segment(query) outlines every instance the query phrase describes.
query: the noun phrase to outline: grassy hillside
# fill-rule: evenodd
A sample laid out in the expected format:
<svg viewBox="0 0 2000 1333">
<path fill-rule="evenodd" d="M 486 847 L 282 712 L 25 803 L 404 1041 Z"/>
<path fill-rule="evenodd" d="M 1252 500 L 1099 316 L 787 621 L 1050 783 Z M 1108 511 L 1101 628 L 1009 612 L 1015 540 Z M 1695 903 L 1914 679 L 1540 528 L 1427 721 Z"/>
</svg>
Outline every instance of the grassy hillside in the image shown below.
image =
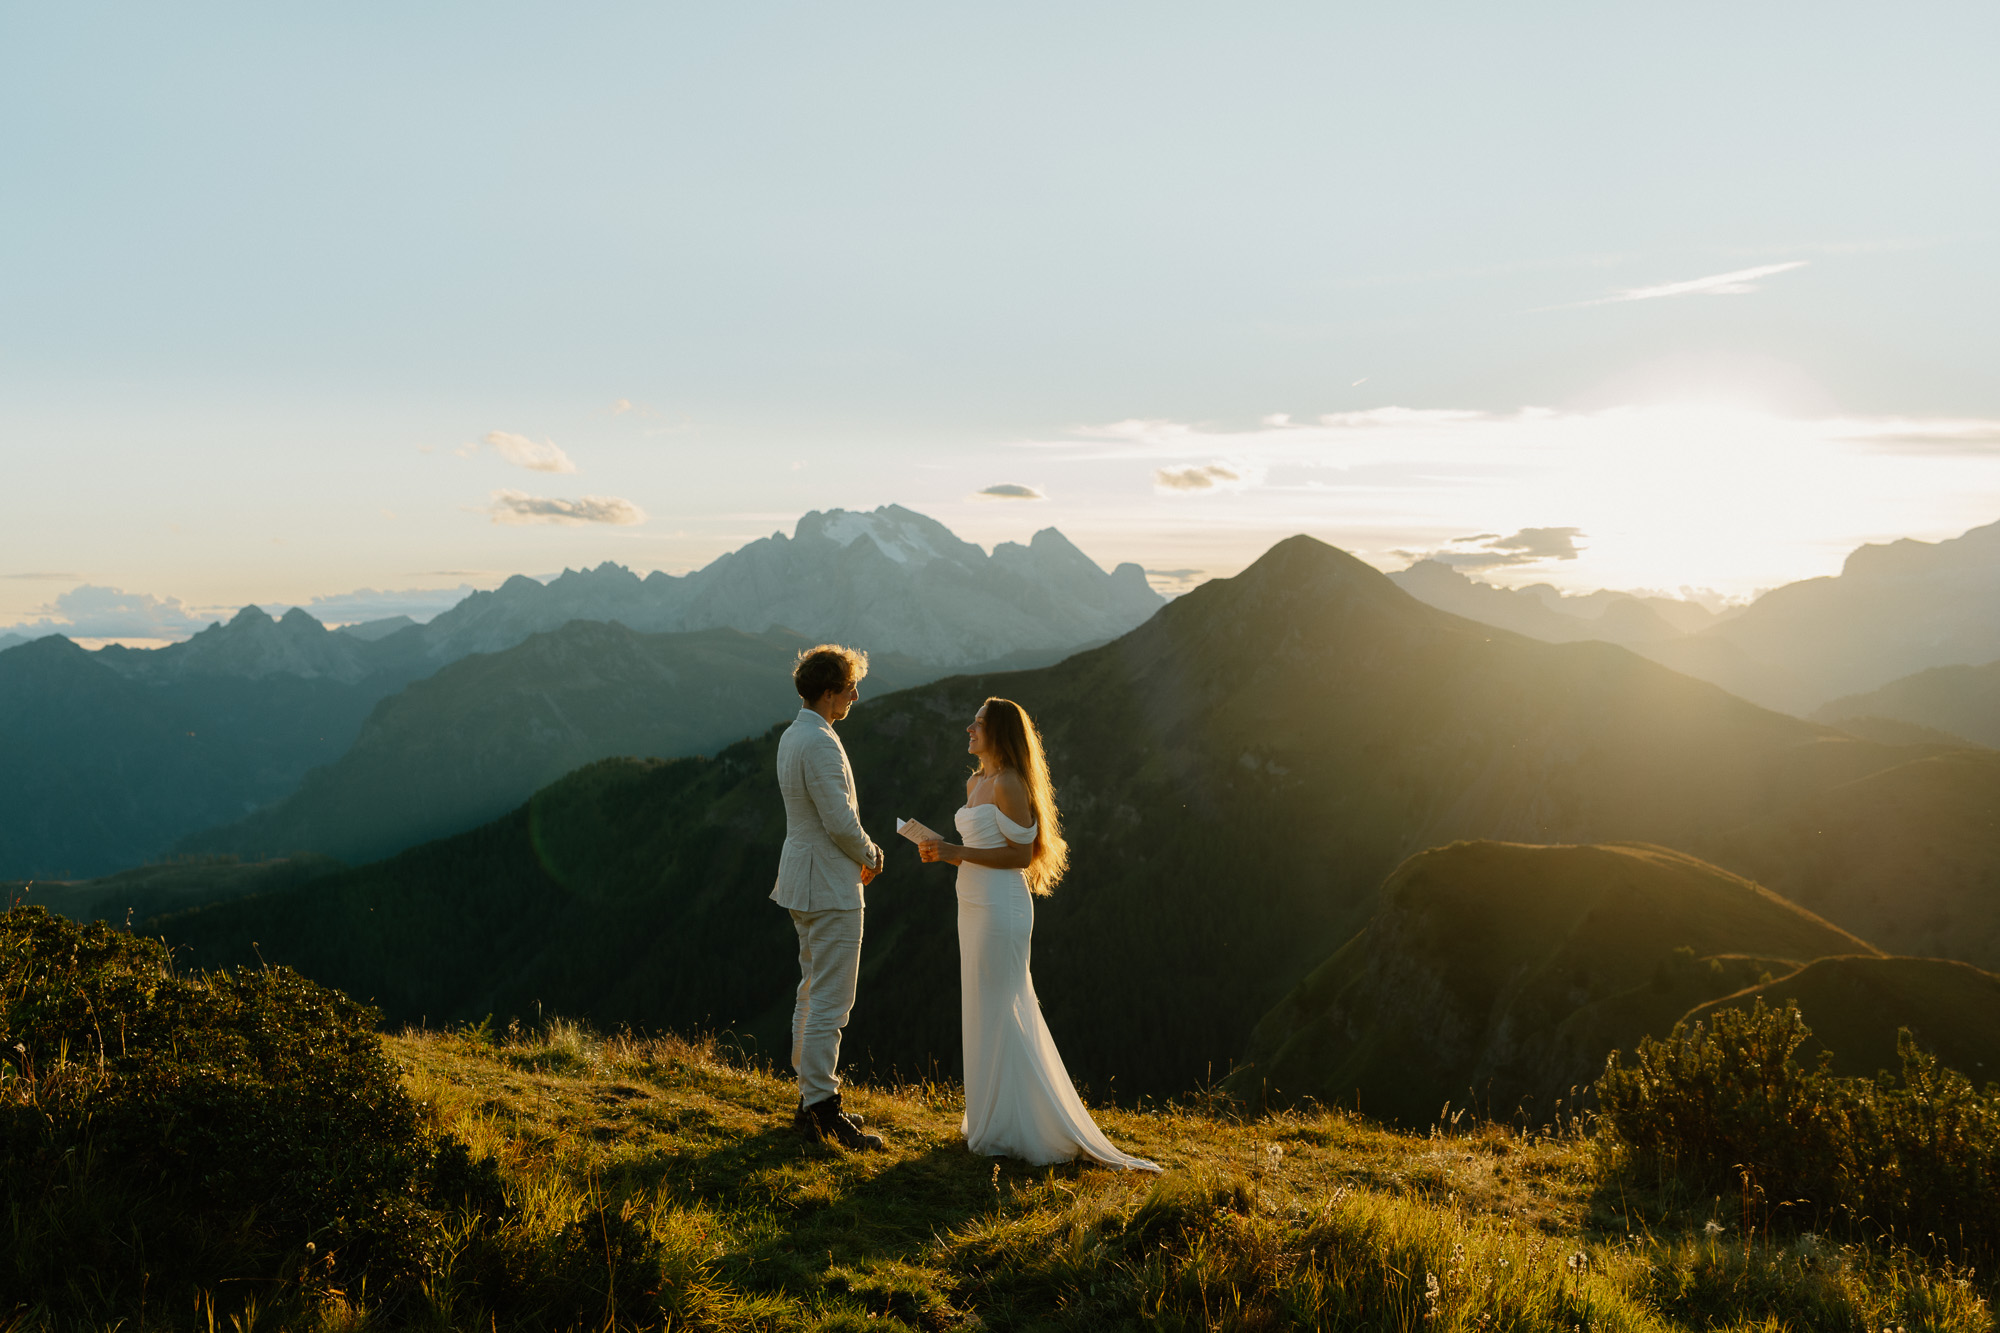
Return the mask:
<svg viewBox="0 0 2000 1333">
<path fill-rule="evenodd" d="M 2000 661 L 1979 666 L 1961 665 L 1937 667 L 1894 680 L 1870 692 L 1842 697 L 1823 706 L 1814 715 L 1816 719 L 1840 726 L 1853 718 L 1880 718 L 1891 719 L 1953 734 L 1989 747 L 2000 747 Z"/>
<path fill-rule="evenodd" d="M 0 1304 L 9 1330 L 116 1329 L 719 1330 L 1277 1328 L 1741 1330 L 1990 1329 L 1986 1283 L 1944 1261 L 1991 1253 L 1954 1244 L 1879 1245 L 1876 1228 L 1840 1226 L 1837 1216 L 1777 1216 L 1568 1126 L 1551 1136 L 1457 1118 L 1402 1135 L 1340 1110 L 1257 1115 L 1205 1097 L 1094 1112 L 1110 1137 L 1164 1164 L 1160 1177 L 974 1157 L 958 1139 L 962 1092 L 947 1080 L 847 1086 L 848 1104 L 888 1139 L 886 1151 L 851 1155 L 800 1140 L 790 1127 L 796 1089 L 727 1042 L 601 1037 L 563 1020 L 378 1036 L 365 1009 L 280 967 L 201 975 L 169 968 L 157 942 L 24 908 L 0 921 Z M 1987 1102 L 1951 1086 L 1900 1100 L 1906 1124 L 1930 1129 L 1947 1100 L 1975 1118 L 1882 1157 L 1861 1185 L 1950 1153 L 1952 1181 L 1973 1186 L 1994 1154 Z M 1988 1201 L 1969 1195 L 1906 1222 L 1990 1221 Z M 1637 1080 L 1647 1093 L 1713 1096 L 1715 1080 Z M 1768 1070 L 1740 1069 L 1724 1091 L 1746 1091 Z"/>
<path fill-rule="evenodd" d="M 1185 1105 L 1095 1111 L 1113 1140 L 1168 1167 L 1158 1180 L 1076 1165 L 1039 1169 L 969 1155 L 958 1138 L 959 1090 L 937 1082 L 853 1089 L 850 1102 L 890 1141 L 887 1153 L 849 1156 L 800 1145 L 786 1126 L 795 1090 L 709 1042 L 607 1040 L 561 1024 L 495 1039 L 409 1032 L 388 1045 L 438 1124 L 498 1163 L 527 1233 L 548 1237 L 602 1207 L 656 1240 L 663 1301 L 686 1327 L 717 1329 L 1277 1329 L 1297 1327 L 1463 1330 L 1790 1330 L 1855 1333 L 1889 1327 L 1984 1331 L 1992 1319 L 1981 1289 L 1918 1261 L 1820 1241 L 1746 1236 L 1736 1205 L 1620 1176 L 1618 1158 L 1587 1138 L 1521 1136 L 1500 1126 L 1403 1135 L 1338 1110 L 1237 1119 Z M 439 1324 L 485 1327 L 477 1286 L 445 1287 Z"/>
<path fill-rule="evenodd" d="M 1276 547 L 1240 577 L 1207 583 L 1122 639 L 1043 670 L 954 678 L 864 702 L 843 728 L 868 826 L 893 852 L 889 871 L 872 889 L 861 1003 L 848 1039 L 857 1059 L 908 1070 L 957 1059 L 955 916 L 948 867 L 921 868 L 891 830 L 898 815 L 948 829 L 967 763 L 962 727 L 989 692 L 1020 699 L 1043 723 L 1074 851 L 1072 875 L 1038 910 L 1034 960 L 1039 994 L 1073 1072 L 1103 1090 L 1174 1092 L 1225 1074 L 1260 1016 L 1367 921 L 1383 878 L 1412 852 L 1464 837 L 1546 842 L 1642 840 L 1683 846 L 1910 755 L 1763 710 L 1604 644 L 1544 645 L 1426 608 L 1368 566 L 1318 542 L 1298 537 Z M 532 1014 L 534 1002 L 610 1025 L 740 1024 L 769 1051 L 782 1039 L 794 948 L 784 916 L 766 902 L 783 830 L 769 736 L 699 763 L 599 765 L 563 781 L 488 828 L 347 875 L 303 898 L 214 909 L 161 927 L 206 963 L 267 957 L 380 1001 L 398 1018 Z"/>
<path fill-rule="evenodd" d="M 1821 958 L 1791 973 L 1700 1006 L 1687 1015 L 1688 1021 L 1707 1021 L 1719 1009 L 1750 1009 L 1760 999 L 1773 1010 L 1796 1004 L 1813 1037 L 1801 1049 L 1806 1058 L 1830 1050 L 1836 1073 L 1865 1076 L 1897 1067 L 1897 1030 L 1904 1028 L 1945 1066 L 1964 1072 L 1977 1086 L 2000 1080 L 2000 976 L 1960 963 L 1937 959 L 1863 956 Z"/>
<path fill-rule="evenodd" d="M 1707 845 L 1707 856 L 1896 954 L 1953 958 L 1989 968 L 2000 967 L 2000 753 L 1960 751 L 1933 755 L 1864 776 L 1808 796 L 1790 810 L 1750 822 Z"/>
<path fill-rule="evenodd" d="M 1597 1076 L 1610 1049 L 1630 1046 L 1643 1033 L 1663 1034 L 1693 1004 L 1825 955 L 1872 952 L 1867 944 L 1747 881 L 1684 854 L 1645 845 L 1540 846 L 1467 841 L 1428 851 L 1409 859 L 1385 884 L 1381 908 L 1363 931 L 1319 967 L 1260 1022 L 1230 1090 L 1252 1099 L 1310 1097 L 1412 1124 L 1425 1123 L 1448 1101 L 1540 1124 L 1552 1115 L 1556 1098 Z"/>
</svg>

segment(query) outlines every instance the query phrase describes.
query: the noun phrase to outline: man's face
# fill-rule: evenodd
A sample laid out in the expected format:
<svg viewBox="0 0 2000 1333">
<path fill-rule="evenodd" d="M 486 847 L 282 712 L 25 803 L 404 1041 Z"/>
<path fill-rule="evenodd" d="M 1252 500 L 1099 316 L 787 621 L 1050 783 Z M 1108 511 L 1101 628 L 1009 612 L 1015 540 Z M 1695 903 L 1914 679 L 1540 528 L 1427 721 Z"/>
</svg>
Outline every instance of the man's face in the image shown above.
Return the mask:
<svg viewBox="0 0 2000 1333">
<path fill-rule="evenodd" d="M 830 692 L 826 697 L 830 702 L 827 715 L 832 722 L 843 721 L 859 698 L 858 682 L 851 682 L 843 692 Z"/>
</svg>

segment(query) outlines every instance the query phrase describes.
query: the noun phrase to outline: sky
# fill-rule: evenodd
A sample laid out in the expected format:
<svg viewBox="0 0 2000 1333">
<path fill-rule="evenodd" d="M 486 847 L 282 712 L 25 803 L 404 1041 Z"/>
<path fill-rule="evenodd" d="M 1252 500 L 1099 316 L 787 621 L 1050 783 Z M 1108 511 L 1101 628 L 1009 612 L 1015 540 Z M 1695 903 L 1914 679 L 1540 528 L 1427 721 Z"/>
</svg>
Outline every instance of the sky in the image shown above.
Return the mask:
<svg viewBox="0 0 2000 1333">
<path fill-rule="evenodd" d="M 1993 169 L 2000 11 L 1987 4 L 1584 5 L 777 4 L 0 6 L 0 624 L 175 635 L 243 603 L 308 605 L 333 621 L 439 608 L 469 588 L 606 561 L 683 572 L 817 509 L 905 504 L 988 546 L 1056 525 L 1104 565 L 1137 560 L 1169 591 L 1238 571 L 1283 536 L 1306 531 L 1388 569 L 1435 555 L 1491 581 L 1748 595 L 1831 571 L 1862 541 L 1943 538 L 2000 518 L 2000 173 Z"/>
</svg>

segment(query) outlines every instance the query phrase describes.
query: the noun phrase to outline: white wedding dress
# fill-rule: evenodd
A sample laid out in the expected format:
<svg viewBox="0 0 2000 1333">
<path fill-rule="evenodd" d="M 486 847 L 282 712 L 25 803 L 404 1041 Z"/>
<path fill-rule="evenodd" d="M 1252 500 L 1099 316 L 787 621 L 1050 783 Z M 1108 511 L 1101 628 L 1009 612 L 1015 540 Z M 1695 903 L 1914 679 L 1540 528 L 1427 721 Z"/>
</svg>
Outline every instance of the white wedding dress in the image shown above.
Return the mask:
<svg viewBox="0 0 2000 1333">
<path fill-rule="evenodd" d="M 962 1131 L 970 1149 L 978 1154 L 1012 1156 L 1039 1167 L 1084 1155 L 1114 1169 L 1160 1171 L 1155 1163 L 1119 1152 L 1094 1124 L 1071 1082 L 1041 1014 L 1029 969 L 1034 910 L 1023 872 L 982 867 L 966 862 L 959 865 L 957 880 L 966 1107 Z M 965 847 L 992 848 L 1032 840 L 1036 826 L 1019 826 L 989 803 L 958 809 L 954 821 Z"/>
</svg>

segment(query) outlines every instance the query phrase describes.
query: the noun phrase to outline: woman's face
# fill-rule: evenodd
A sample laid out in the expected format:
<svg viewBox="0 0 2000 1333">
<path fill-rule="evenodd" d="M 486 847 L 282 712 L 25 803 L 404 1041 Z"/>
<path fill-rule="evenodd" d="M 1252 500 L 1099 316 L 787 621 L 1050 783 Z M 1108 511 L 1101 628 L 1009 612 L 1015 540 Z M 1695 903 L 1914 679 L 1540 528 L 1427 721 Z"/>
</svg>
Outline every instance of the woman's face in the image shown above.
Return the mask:
<svg viewBox="0 0 2000 1333">
<path fill-rule="evenodd" d="M 985 719 L 986 710 L 983 705 L 966 729 L 969 739 L 967 752 L 984 758 L 988 752 Z"/>
</svg>

